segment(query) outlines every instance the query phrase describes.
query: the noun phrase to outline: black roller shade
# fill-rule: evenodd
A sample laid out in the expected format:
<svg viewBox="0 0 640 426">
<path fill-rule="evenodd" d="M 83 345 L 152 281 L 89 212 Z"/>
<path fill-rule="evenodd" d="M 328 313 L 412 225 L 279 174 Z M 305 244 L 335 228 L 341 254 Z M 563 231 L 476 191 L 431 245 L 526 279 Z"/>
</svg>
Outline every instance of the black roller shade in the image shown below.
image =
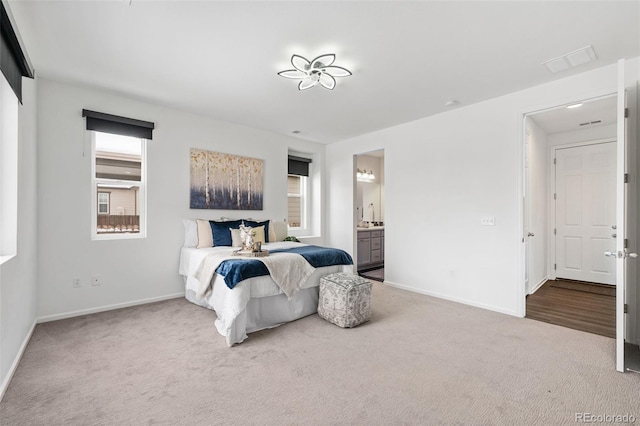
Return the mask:
<svg viewBox="0 0 640 426">
<path fill-rule="evenodd" d="M 142 138 L 152 140 L 152 132 L 155 126 L 154 123 L 135 119 L 82 109 L 82 116 L 86 118 L 86 126 L 87 130 L 92 130 L 101 132 L 133 137 Z"/>
<path fill-rule="evenodd" d="M 292 175 L 305 176 L 309 176 L 309 165 L 312 161 L 311 159 L 289 155 L 288 158 L 288 174 Z"/>
<path fill-rule="evenodd" d="M 22 104 L 22 77 L 34 78 L 34 75 L 19 42 L 4 5 L 1 1 L 0 4 L 0 34 L 1 38 L 0 47 L 0 69 L 19 100 Z"/>
</svg>

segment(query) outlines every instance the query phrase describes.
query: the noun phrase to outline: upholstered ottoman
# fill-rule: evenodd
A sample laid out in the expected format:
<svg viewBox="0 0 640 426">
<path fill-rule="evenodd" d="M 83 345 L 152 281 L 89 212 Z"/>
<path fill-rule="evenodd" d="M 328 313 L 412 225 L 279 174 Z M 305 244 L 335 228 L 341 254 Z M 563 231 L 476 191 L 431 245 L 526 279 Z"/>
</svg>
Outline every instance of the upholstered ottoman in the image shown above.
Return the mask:
<svg viewBox="0 0 640 426">
<path fill-rule="evenodd" d="M 371 283 L 361 277 L 346 273 L 334 273 L 321 278 L 320 282 L 318 314 L 324 319 L 343 328 L 351 328 L 369 320 L 371 312 Z"/>
</svg>

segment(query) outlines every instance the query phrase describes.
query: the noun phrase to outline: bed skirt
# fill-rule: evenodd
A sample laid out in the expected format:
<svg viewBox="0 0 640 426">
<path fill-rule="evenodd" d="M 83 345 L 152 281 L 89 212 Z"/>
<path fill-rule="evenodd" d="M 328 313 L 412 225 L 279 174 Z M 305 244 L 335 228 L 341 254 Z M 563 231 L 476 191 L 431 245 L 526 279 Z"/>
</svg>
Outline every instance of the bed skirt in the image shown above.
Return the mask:
<svg viewBox="0 0 640 426">
<path fill-rule="evenodd" d="M 240 343 L 247 338 L 247 334 L 261 330 L 276 327 L 284 323 L 292 321 L 317 313 L 319 289 L 318 286 L 299 290 L 291 301 L 283 294 L 249 299 L 245 309 L 239 313 L 231 325 L 224 323 L 221 318 L 216 318 L 215 324 L 218 331 L 221 335 L 226 337 L 228 345 Z M 213 310 L 224 302 L 226 291 L 232 291 L 223 286 L 218 286 L 221 292 L 213 291 L 205 299 L 196 300 L 194 288 L 186 284 L 185 291 L 185 298 L 195 304 Z M 187 280 L 185 276 L 185 285 Z"/>
</svg>

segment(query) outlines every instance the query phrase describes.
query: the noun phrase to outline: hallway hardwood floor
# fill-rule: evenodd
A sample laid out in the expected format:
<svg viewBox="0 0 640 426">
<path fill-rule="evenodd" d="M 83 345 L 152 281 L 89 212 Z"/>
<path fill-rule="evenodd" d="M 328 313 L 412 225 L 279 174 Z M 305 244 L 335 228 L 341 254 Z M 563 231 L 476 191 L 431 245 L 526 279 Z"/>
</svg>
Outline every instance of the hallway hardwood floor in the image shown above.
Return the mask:
<svg viewBox="0 0 640 426">
<path fill-rule="evenodd" d="M 549 280 L 533 294 L 526 296 L 526 318 L 537 320 L 587 332 L 615 338 L 616 322 L 616 297 L 612 296 L 562 288 L 553 287 L 554 280 Z"/>
</svg>

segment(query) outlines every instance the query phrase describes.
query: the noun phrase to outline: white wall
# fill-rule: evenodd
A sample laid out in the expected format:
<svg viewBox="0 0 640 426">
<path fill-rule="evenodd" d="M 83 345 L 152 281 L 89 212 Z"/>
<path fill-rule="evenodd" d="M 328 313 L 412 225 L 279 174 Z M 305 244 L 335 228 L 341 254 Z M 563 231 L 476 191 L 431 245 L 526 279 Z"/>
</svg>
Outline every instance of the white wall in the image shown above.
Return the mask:
<svg viewBox="0 0 640 426">
<path fill-rule="evenodd" d="M 48 80 L 40 80 L 38 90 L 38 150 L 38 194 L 39 200 L 38 231 L 39 269 L 38 314 L 45 320 L 86 312 L 179 295 L 185 290 L 178 272 L 179 252 L 183 242 L 182 218 L 252 217 L 259 219 L 286 218 L 286 192 L 287 158 L 289 149 L 314 155 L 314 164 L 322 170 L 323 146 L 280 135 L 223 122 L 104 92 Z M 90 237 L 91 210 L 90 157 L 81 112 L 83 108 L 155 122 L 153 140 L 148 142 L 147 239 L 92 241 Z M 189 149 L 193 147 L 265 159 L 264 211 L 189 210 Z M 94 287 L 89 282 L 92 275 L 99 275 L 103 285 Z M 79 289 L 72 286 L 72 277 L 79 277 L 82 285 Z"/>
<path fill-rule="evenodd" d="M 524 315 L 524 258 L 522 254 L 522 118 L 524 113 L 615 92 L 617 77 L 616 64 L 490 100 L 327 146 L 327 164 L 329 244 L 351 251 L 355 240 L 352 224 L 354 195 L 352 171 L 354 154 L 380 149 L 385 149 L 385 188 L 386 200 L 385 223 L 385 279 L 392 284 L 416 291 L 515 315 Z M 481 216 L 495 216 L 495 226 L 480 226 Z"/>
<path fill-rule="evenodd" d="M 596 126 L 592 128 L 582 129 L 567 132 L 555 133 L 548 135 L 549 145 L 550 147 L 567 144 L 605 139 L 616 139 L 616 124 L 609 124 L 611 125 Z"/>
<path fill-rule="evenodd" d="M 37 178 L 36 119 L 36 83 L 29 79 L 23 79 L 23 104 L 19 106 L 18 155 L 18 210 L 17 255 L 0 266 L 0 399 L 17 364 L 18 357 L 36 321 L 37 262 L 36 243 L 37 219 L 37 203 L 36 184 Z"/>
</svg>

